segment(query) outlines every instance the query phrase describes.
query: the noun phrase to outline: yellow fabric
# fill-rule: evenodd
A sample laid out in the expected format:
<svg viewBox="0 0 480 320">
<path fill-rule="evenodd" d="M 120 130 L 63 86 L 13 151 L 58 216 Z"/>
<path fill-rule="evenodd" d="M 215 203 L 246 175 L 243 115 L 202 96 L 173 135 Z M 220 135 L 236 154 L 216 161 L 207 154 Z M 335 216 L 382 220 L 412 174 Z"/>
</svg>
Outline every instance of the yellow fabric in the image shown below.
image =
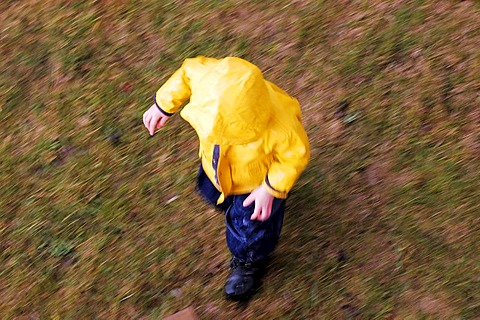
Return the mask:
<svg viewBox="0 0 480 320">
<path fill-rule="evenodd" d="M 252 64 L 240 58 L 230 57 L 219 59 L 201 57 L 186 59 L 183 64 L 156 93 L 155 101 L 160 108 L 168 113 L 175 113 L 183 103 L 189 99 L 180 114 L 196 131 L 200 141 L 199 153 L 205 173 L 222 193 L 219 203 L 227 195 L 248 193 L 263 184 L 272 195 L 278 198 L 285 198 L 297 179 L 308 163 L 310 152 L 307 136 L 301 122 L 301 113 L 298 101 L 270 82 L 264 79 L 260 70 Z M 214 145 L 220 145 L 220 155 L 217 167 L 218 184 L 215 176 L 215 169 L 212 162 Z"/>
</svg>

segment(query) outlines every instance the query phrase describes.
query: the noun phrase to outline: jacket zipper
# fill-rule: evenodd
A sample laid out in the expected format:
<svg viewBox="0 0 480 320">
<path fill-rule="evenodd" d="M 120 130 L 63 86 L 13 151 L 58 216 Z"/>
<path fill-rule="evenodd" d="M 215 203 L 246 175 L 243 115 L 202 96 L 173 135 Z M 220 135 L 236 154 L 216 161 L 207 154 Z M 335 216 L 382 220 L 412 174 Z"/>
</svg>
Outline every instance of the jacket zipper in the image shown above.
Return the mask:
<svg viewBox="0 0 480 320">
<path fill-rule="evenodd" d="M 217 144 L 214 145 L 212 161 L 212 166 L 214 170 L 214 175 L 216 183 L 220 186 L 219 178 L 218 173 L 218 168 L 220 153 L 220 146 Z"/>
</svg>

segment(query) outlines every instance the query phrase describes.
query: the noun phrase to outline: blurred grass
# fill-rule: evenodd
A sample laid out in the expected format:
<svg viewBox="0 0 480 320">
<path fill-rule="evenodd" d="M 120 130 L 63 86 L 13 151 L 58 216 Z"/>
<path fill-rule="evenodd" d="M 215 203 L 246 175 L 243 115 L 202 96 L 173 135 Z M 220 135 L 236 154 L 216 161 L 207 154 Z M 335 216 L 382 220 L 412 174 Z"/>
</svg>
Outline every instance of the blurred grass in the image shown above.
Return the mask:
<svg viewBox="0 0 480 320">
<path fill-rule="evenodd" d="M 0 5 L 0 71 L 0 266 L 0 313 L 4 319 L 84 318 L 127 319 L 163 317 L 193 304 L 202 319 L 246 318 L 325 319 L 475 319 L 480 317 L 479 265 L 480 159 L 480 16 L 478 1 L 406 1 L 384 2 L 277 1 L 273 3 L 257 1 L 189 1 L 50 1 L 3 1 Z M 194 190 L 197 144 L 194 132 L 177 116 L 155 138 L 149 138 L 141 123 L 141 114 L 150 105 L 152 94 L 186 58 L 200 54 L 213 57 L 240 56 L 258 64 L 267 76 L 300 100 L 312 147 L 312 162 L 290 196 L 282 239 L 261 293 L 244 309 L 222 299 L 222 289 L 228 256 L 224 241 L 222 218 L 200 201 Z M 339 113 L 341 101 L 349 107 Z"/>
</svg>

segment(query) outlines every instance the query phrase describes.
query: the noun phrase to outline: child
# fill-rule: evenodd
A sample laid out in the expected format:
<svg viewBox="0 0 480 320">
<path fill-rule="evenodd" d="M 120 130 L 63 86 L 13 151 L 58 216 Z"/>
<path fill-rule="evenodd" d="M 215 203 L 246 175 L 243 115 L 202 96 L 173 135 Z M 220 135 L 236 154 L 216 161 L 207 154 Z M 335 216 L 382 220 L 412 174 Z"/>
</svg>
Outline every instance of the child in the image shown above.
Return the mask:
<svg viewBox="0 0 480 320">
<path fill-rule="evenodd" d="M 155 103 L 143 114 L 143 121 L 151 136 L 161 128 L 186 100 L 190 100 L 179 114 L 195 128 L 200 141 L 199 152 L 201 163 L 197 179 L 197 188 L 202 197 L 225 212 L 227 244 L 233 256 L 230 263 L 231 270 L 225 286 L 225 293 L 228 298 L 239 300 L 248 299 L 258 287 L 268 255 L 273 251 L 278 242 L 283 221 L 286 196 L 309 161 L 309 141 L 301 122 L 301 112 L 298 102 L 272 83 L 264 79 L 260 70 L 252 64 L 239 58 L 231 57 L 216 59 L 199 56 L 195 58 L 185 60 L 183 64 L 157 92 L 154 98 Z"/>
</svg>

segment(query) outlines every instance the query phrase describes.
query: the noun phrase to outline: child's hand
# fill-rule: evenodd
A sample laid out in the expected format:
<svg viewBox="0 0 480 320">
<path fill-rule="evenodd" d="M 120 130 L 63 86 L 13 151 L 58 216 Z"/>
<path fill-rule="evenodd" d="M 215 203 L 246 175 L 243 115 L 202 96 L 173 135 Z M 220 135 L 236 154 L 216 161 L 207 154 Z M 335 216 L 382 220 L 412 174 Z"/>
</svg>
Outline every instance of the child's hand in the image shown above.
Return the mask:
<svg viewBox="0 0 480 320">
<path fill-rule="evenodd" d="M 145 126 L 149 132 L 152 137 L 155 133 L 155 129 L 160 129 L 166 122 L 169 118 L 169 117 L 165 115 L 161 112 L 158 109 L 154 103 L 143 115 L 143 122 Z"/>
<path fill-rule="evenodd" d="M 269 193 L 263 186 L 259 186 L 259 187 L 252 191 L 250 195 L 244 200 L 243 205 L 245 207 L 250 205 L 255 201 L 255 207 L 254 212 L 250 218 L 252 220 L 266 221 L 271 215 L 272 207 L 274 196 Z"/>
</svg>

